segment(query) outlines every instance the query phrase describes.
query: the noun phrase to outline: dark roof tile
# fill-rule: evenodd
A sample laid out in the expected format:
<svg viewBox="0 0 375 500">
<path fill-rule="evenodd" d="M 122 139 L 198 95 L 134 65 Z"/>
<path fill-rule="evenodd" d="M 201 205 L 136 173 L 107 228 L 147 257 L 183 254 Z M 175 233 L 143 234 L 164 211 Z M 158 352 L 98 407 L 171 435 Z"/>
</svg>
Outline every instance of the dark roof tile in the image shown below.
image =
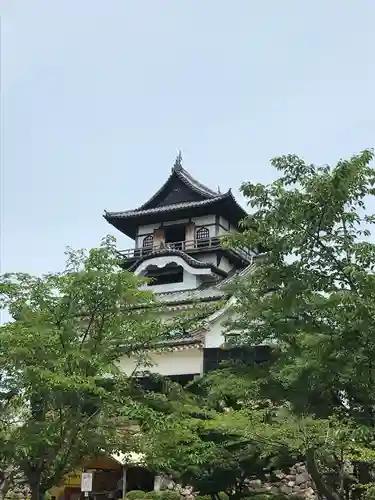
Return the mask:
<svg viewBox="0 0 375 500">
<path fill-rule="evenodd" d="M 141 215 L 146 215 L 156 213 L 172 211 L 176 211 L 182 209 L 208 205 L 212 204 L 212 203 L 223 199 L 227 197 L 229 193 L 225 193 L 225 194 L 204 200 L 198 201 L 182 202 L 174 204 L 157 207 L 143 210 L 137 209 L 119 212 L 105 212 L 105 218 L 126 218 L 137 217 Z"/>
</svg>

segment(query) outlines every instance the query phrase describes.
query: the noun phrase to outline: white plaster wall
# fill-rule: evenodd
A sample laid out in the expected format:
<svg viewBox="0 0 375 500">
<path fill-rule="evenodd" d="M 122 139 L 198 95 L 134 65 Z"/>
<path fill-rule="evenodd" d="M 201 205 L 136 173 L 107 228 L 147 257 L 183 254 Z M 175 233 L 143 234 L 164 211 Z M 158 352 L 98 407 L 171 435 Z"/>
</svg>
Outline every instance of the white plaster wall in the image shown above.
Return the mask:
<svg viewBox="0 0 375 500">
<path fill-rule="evenodd" d="M 233 227 L 232 229 L 228 221 L 224 218 L 220 216 L 219 221 L 219 236 L 227 234 L 229 232 L 233 232 Z"/>
<path fill-rule="evenodd" d="M 215 323 L 211 325 L 210 331 L 206 333 L 205 340 L 205 345 L 204 343 L 205 348 L 215 348 L 219 347 L 225 342 L 225 338 L 222 332 L 223 332 L 224 329 L 222 325 L 222 321 L 218 322 Z"/>
<path fill-rule="evenodd" d="M 220 216 L 219 219 L 219 224 L 225 228 L 227 230 L 229 230 L 229 223 L 224 217 Z"/>
<path fill-rule="evenodd" d="M 199 260 L 205 262 L 209 263 L 215 266 L 217 265 L 217 261 L 216 256 L 214 253 L 208 253 L 206 254 L 200 254 L 199 256 Z M 222 270 L 226 272 L 229 272 L 233 267 L 233 266 L 227 258 L 223 256 L 218 267 Z"/>
<path fill-rule="evenodd" d="M 208 263 L 216 266 L 216 261 L 217 263 L 216 256 L 214 253 L 208 253 L 206 254 L 199 254 L 198 258 L 199 260 L 200 261 Z"/>
<path fill-rule="evenodd" d="M 195 224 L 200 226 L 208 224 L 215 224 L 215 215 L 204 215 L 206 216 L 193 217 L 192 220 L 193 222 L 194 220 Z"/>
<path fill-rule="evenodd" d="M 152 233 L 153 233 L 154 230 L 160 227 L 160 223 L 156 223 L 154 224 L 146 225 L 142 225 L 138 227 L 138 236 L 146 235 Z"/>
<path fill-rule="evenodd" d="M 206 226 L 209 231 L 210 238 L 211 237 L 215 237 L 216 235 L 215 216 L 213 215 L 205 215 L 207 216 L 203 216 L 192 218 L 192 220 L 196 226 Z M 195 231 L 200 228 L 196 227 Z"/>
<path fill-rule="evenodd" d="M 218 232 L 218 236 L 222 236 L 226 234 L 228 234 L 229 231 L 225 230 L 220 226 L 219 227 Z"/>
<path fill-rule="evenodd" d="M 218 319 L 210 324 L 210 329 L 205 335 L 205 342 L 204 344 L 205 348 L 217 348 L 221 346 L 225 341 L 225 335 L 226 329 L 224 323 L 229 319 L 230 315 L 230 309 L 218 317 Z"/>
<path fill-rule="evenodd" d="M 219 268 L 220 269 L 226 272 L 229 272 L 233 267 L 233 266 L 227 258 L 223 256 L 220 261 Z"/>
<path fill-rule="evenodd" d="M 120 360 L 120 369 L 128 375 L 132 374 L 135 369 L 142 371 L 143 370 L 147 370 L 153 373 L 158 373 L 162 375 L 172 375 L 195 374 L 199 374 L 203 373 L 203 349 L 197 348 L 192 348 L 182 351 L 171 351 L 160 353 L 151 353 L 149 357 L 153 365 L 148 367 L 144 366 L 137 367 L 137 362 L 136 358 L 131 358 L 125 357 Z"/>
</svg>

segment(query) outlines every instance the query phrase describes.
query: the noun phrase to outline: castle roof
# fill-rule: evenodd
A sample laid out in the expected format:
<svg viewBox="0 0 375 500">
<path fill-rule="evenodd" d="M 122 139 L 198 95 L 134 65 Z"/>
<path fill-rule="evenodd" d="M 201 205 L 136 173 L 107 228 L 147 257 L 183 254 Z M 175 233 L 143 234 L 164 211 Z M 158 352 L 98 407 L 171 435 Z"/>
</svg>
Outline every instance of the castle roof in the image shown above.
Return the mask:
<svg viewBox="0 0 375 500">
<path fill-rule="evenodd" d="M 226 219 L 237 225 L 239 221 L 247 216 L 246 212 L 236 201 L 230 190 L 223 194 L 213 191 L 192 177 L 181 165 L 181 158 L 178 157 L 169 177 L 157 192 L 151 198 L 138 208 L 130 210 L 117 212 L 105 212 L 104 217 L 109 223 L 131 238 L 135 238 L 137 227 L 144 224 L 177 220 L 182 218 L 210 214 L 225 215 Z"/>
<path fill-rule="evenodd" d="M 209 188 L 201 183 L 197 180 L 192 177 L 188 171 L 183 168 L 180 161 L 176 161 L 176 162 L 171 171 L 170 175 L 166 181 L 156 193 L 145 203 L 137 210 L 139 210 L 151 208 L 155 206 L 155 202 L 158 203 L 160 197 L 164 199 L 165 192 L 169 190 L 169 184 L 174 183 L 174 179 L 179 179 L 184 185 L 197 194 L 206 199 L 211 199 L 216 197 L 221 194 L 214 191 Z"/>
</svg>

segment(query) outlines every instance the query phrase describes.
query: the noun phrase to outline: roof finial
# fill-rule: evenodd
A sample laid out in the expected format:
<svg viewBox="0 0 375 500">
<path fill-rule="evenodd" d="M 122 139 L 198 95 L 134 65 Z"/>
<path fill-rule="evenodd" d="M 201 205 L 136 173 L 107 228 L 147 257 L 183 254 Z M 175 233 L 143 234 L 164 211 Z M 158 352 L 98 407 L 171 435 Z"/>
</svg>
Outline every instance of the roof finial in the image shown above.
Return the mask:
<svg viewBox="0 0 375 500">
<path fill-rule="evenodd" d="M 178 169 L 182 168 L 182 157 L 181 150 L 179 150 L 179 152 L 177 156 L 174 164 L 174 168 Z"/>
<path fill-rule="evenodd" d="M 220 186 L 218 186 L 218 194 L 221 194 Z"/>
</svg>

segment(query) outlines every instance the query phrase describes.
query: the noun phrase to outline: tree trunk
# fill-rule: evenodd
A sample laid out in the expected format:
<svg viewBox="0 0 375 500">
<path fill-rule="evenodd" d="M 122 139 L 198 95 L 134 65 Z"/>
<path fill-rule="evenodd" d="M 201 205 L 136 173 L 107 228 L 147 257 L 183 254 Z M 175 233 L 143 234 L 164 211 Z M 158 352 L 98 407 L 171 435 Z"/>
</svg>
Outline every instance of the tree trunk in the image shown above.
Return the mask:
<svg viewBox="0 0 375 500">
<path fill-rule="evenodd" d="M 343 500 L 338 492 L 334 490 L 326 483 L 319 470 L 316 461 L 314 449 L 310 448 L 306 453 L 306 466 L 307 470 L 315 484 L 317 490 L 320 498 L 324 498 L 327 500 Z"/>
<path fill-rule="evenodd" d="M 43 500 L 45 495 L 45 491 L 41 488 L 40 481 L 32 481 L 34 482 L 30 483 L 31 493 L 31 500 Z"/>
<path fill-rule="evenodd" d="M 9 490 L 9 481 L 5 478 L 2 480 L 0 480 L 0 500 L 3 500 Z"/>
</svg>

